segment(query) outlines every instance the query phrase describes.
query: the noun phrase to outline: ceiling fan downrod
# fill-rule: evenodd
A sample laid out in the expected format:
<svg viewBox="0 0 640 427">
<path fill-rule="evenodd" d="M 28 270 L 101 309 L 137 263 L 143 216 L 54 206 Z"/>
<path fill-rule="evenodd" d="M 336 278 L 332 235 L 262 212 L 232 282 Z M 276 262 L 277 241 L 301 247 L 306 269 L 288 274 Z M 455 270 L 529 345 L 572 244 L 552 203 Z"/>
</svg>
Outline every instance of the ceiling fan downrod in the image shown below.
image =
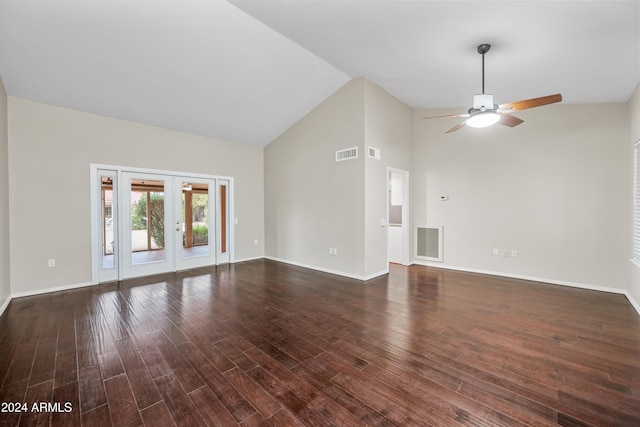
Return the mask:
<svg viewBox="0 0 640 427">
<path fill-rule="evenodd" d="M 485 94 L 485 66 L 484 55 L 490 50 L 491 46 L 490 44 L 482 44 L 477 47 L 477 49 L 478 53 L 482 55 L 482 94 Z"/>
</svg>

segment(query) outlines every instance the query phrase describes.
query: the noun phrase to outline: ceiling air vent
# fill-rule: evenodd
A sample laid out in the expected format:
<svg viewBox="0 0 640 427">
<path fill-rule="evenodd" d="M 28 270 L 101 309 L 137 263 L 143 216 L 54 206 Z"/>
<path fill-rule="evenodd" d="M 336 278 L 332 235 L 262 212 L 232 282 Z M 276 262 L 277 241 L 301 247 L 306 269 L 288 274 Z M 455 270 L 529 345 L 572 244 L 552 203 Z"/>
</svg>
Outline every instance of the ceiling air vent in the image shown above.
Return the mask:
<svg viewBox="0 0 640 427">
<path fill-rule="evenodd" d="M 345 149 L 337 151 L 336 152 L 336 161 L 341 161 L 346 160 L 353 159 L 358 157 L 358 151 L 357 147 L 353 147 L 351 148 Z"/>
<path fill-rule="evenodd" d="M 368 149 L 368 153 L 369 157 L 375 159 L 380 160 L 381 158 L 381 150 L 378 148 L 373 147 L 369 146 Z"/>
</svg>

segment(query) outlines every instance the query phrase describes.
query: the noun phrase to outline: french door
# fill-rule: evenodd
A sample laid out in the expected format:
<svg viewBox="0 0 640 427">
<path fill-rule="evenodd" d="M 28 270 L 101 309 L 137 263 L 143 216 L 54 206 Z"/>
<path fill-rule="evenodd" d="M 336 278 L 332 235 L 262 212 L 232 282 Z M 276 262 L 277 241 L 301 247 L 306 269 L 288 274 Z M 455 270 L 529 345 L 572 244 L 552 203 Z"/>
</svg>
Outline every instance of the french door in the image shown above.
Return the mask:
<svg viewBox="0 0 640 427">
<path fill-rule="evenodd" d="M 175 269 L 180 270 L 216 264 L 215 247 L 216 236 L 215 181 L 211 179 L 200 179 L 188 177 L 174 177 L 174 191 L 177 203 L 175 206 L 172 230 L 175 234 L 175 239 L 177 243 L 177 249 L 175 253 Z"/>
<path fill-rule="evenodd" d="M 173 212 L 173 181 L 172 176 L 129 172 L 122 172 L 121 177 L 121 221 L 121 233 L 120 258 L 123 270 L 122 278 L 126 278 L 174 271 L 174 250 L 175 240 L 171 228 Z"/>
<path fill-rule="evenodd" d="M 93 260 L 93 282 L 98 283 L 231 262 L 233 237 L 229 219 L 231 208 L 231 179 L 191 175 L 185 175 L 140 171 L 97 169 L 92 172 L 93 224 L 92 230 Z"/>
<path fill-rule="evenodd" d="M 219 219 L 217 228 L 219 238 L 217 244 L 217 248 L 218 264 L 229 263 L 230 261 L 231 244 L 230 240 L 231 232 L 229 217 L 230 181 L 222 179 L 217 181 L 216 194 L 218 203 L 217 204 L 217 215 Z"/>
</svg>

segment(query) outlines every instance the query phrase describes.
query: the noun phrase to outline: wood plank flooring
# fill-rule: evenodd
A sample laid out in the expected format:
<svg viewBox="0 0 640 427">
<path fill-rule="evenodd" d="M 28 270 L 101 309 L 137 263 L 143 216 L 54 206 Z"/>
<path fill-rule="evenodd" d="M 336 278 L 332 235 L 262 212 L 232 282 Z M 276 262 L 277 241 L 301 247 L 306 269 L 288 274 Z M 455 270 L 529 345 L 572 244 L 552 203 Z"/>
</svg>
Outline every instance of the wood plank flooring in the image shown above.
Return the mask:
<svg viewBox="0 0 640 427">
<path fill-rule="evenodd" d="M 266 260 L 229 265 L 12 300 L 0 323 L 0 426 L 260 426 L 459 426 L 640 426 L 640 318 L 624 296 L 505 278 L 421 267 L 391 266 L 390 274 L 365 283 Z"/>
</svg>

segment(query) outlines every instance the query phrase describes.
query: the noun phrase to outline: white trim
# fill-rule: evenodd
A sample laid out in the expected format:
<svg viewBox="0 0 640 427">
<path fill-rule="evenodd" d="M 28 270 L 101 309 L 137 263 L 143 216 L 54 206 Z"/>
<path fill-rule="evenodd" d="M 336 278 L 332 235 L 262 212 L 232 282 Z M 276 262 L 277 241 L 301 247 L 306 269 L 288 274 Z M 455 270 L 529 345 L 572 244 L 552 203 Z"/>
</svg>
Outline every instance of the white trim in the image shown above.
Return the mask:
<svg viewBox="0 0 640 427">
<path fill-rule="evenodd" d="M 105 169 L 117 171 L 122 171 L 138 173 L 152 174 L 167 175 L 185 177 L 217 179 L 222 179 L 233 180 L 233 177 L 221 175 L 213 175 L 205 173 L 198 173 L 179 171 L 157 169 L 143 168 L 133 166 L 119 165 L 111 165 L 90 163 L 91 167 L 96 169 Z"/>
<path fill-rule="evenodd" d="M 633 166 L 632 175 L 633 179 L 632 206 L 632 230 L 631 228 L 633 246 L 632 251 L 632 257 L 638 262 L 640 262 L 640 139 L 634 143 L 633 150 Z"/>
<path fill-rule="evenodd" d="M 411 265 L 412 246 L 411 245 L 411 210 L 410 173 L 404 170 L 388 166 L 387 169 L 385 182 L 387 183 L 386 196 L 386 221 L 387 226 L 386 241 L 386 255 L 387 265 L 390 261 L 389 250 L 389 207 L 390 203 L 389 196 L 390 180 L 391 173 L 396 173 L 403 176 L 402 184 L 403 200 L 402 206 L 403 250 L 402 265 L 407 266 Z"/>
<path fill-rule="evenodd" d="M 5 301 L 1 307 L 0 308 L 0 318 L 8 306 L 11 300 L 12 300 L 12 296 L 10 295 L 8 295 Z"/>
<path fill-rule="evenodd" d="M 215 197 L 213 201 L 215 205 L 215 211 L 216 213 L 214 231 L 210 234 L 214 234 L 215 238 L 210 240 L 215 240 L 215 253 L 216 265 L 227 264 L 231 263 L 233 259 L 232 255 L 233 251 L 231 244 L 233 242 L 232 233 L 235 227 L 235 219 L 233 219 L 232 205 L 231 201 L 232 195 L 231 181 L 220 179 L 215 181 Z M 223 232 L 226 233 L 227 243 L 227 249 L 224 255 L 220 252 L 221 248 L 221 220 L 222 216 L 221 197 L 221 189 L 224 185 L 226 189 L 226 228 Z"/>
<path fill-rule="evenodd" d="M 69 285 L 65 285 L 56 287 L 24 292 L 16 293 L 11 294 L 10 298 L 18 298 L 37 295 L 69 290 L 86 287 L 95 286 L 90 282 L 85 282 L 77 284 Z"/>
<path fill-rule="evenodd" d="M 625 291 L 624 294 L 627 298 L 631 305 L 632 305 L 639 315 L 640 315 L 640 305 L 632 296 L 628 291 Z"/>
<path fill-rule="evenodd" d="M 97 221 L 94 219 L 98 218 L 99 212 L 97 204 L 97 174 L 98 168 L 91 164 L 90 165 L 90 223 L 91 265 L 91 280 L 92 284 L 97 284 L 99 281 L 99 265 L 97 253 L 99 244 L 95 242 L 100 233 Z"/>
<path fill-rule="evenodd" d="M 169 177 L 173 180 L 175 177 L 214 180 L 217 186 L 219 180 L 227 181 L 228 187 L 228 198 L 229 220 L 235 220 L 235 178 L 231 176 L 215 175 L 199 173 L 143 168 L 120 165 L 114 165 L 90 163 L 91 201 L 91 245 L 92 263 L 91 270 L 92 274 L 91 283 L 96 284 L 100 283 L 99 268 L 102 258 L 95 245 L 100 231 L 95 219 L 98 212 L 97 196 L 96 192 L 98 170 L 106 170 L 116 172 L 118 186 L 123 182 L 122 177 L 123 173 L 148 174 Z M 235 228 L 234 224 L 229 223 L 229 263 L 235 263 Z M 122 250 L 118 250 L 118 260 L 117 264 L 118 276 L 116 280 L 123 280 L 124 262 L 124 255 Z M 117 203 L 119 213 L 117 217 L 123 217 L 123 203 Z M 118 233 L 118 240 L 122 241 L 124 230 L 119 226 Z M 172 270 L 176 271 L 175 261 Z M 216 217 L 216 230 L 218 226 Z M 216 252 L 216 265 L 218 258 Z"/>
<path fill-rule="evenodd" d="M 283 263 L 327 273 L 349 278 L 355 279 L 363 281 L 367 281 L 375 278 L 389 273 L 388 268 L 383 271 L 368 275 L 360 275 L 339 271 L 297 262 L 278 258 L 275 257 L 265 256 L 264 259 Z"/>
<path fill-rule="evenodd" d="M 422 261 L 418 260 L 414 260 L 414 264 L 436 268 L 483 274 L 539 282 L 544 284 L 548 284 L 572 287 L 577 288 L 624 295 L 629 301 L 640 316 L 640 305 L 632 297 L 627 290 L 616 288 L 593 285 L 578 282 L 574 282 L 523 275 L 469 268 L 445 265 Z"/>
<path fill-rule="evenodd" d="M 217 250 L 219 237 L 215 234 L 219 227 L 219 216 L 218 209 L 215 207 L 218 200 L 217 187 L 216 181 L 210 179 L 178 176 L 173 176 L 173 201 L 172 205 L 173 221 L 178 221 L 184 224 L 185 218 L 183 218 L 182 205 L 182 186 L 186 179 L 191 184 L 206 184 L 210 196 L 212 188 L 215 193 L 213 197 L 209 196 L 207 201 L 207 206 L 208 212 L 215 212 L 215 215 L 209 215 L 208 220 L 208 231 L 209 255 L 185 258 L 182 246 L 182 233 L 174 234 L 174 258 L 173 262 L 174 266 L 174 271 L 180 271 L 212 265 L 218 264 Z M 168 229 L 172 232 L 175 225 L 172 224 Z M 165 238 L 165 247 L 166 245 L 166 236 Z"/>
<path fill-rule="evenodd" d="M 379 272 L 364 276 L 361 276 L 363 277 L 359 280 L 368 281 L 378 277 L 385 275 L 389 273 L 389 269 L 388 268 L 384 270 Z"/>
<path fill-rule="evenodd" d="M 436 268 L 468 272 L 520 279 L 555 285 L 567 286 L 584 289 L 620 294 L 624 295 L 640 316 L 640 305 L 631 295 L 628 291 L 615 288 L 603 287 L 574 282 L 560 281 L 529 276 L 523 275 L 518 275 L 492 271 L 464 268 L 424 262 L 416 260 L 413 264 Z M 350 278 L 366 281 L 389 273 L 388 269 L 368 276 L 356 275 L 323 268 L 267 256 L 257 256 L 234 261 L 237 263 L 266 259 L 284 263 Z M 68 285 L 32 291 L 10 294 L 0 308 L 0 316 L 2 316 L 12 299 L 80 288 L 95 285 L 89 282 L 72 285 Z"/>
<path fill-rule="evenodd" d="M 524 275 L 501 272 L 486 270 L 446 265 L 416 260 L 415 264 L 431 267 L 452 270 L 475 273 L 505 277 L 558 285 L 580 288 L 584 289 L 600 291 L 619 294 L 624 294 L 627 290 L 616 288 L 585 284 L 585 283 L 574 282 Z"/>
<path fill-rule="evenodd" d="M 235 255 L 235 214 L 235 181 L 232 177 L 231 179 L 229 179 L 227 192 L 228 200 L 228 213 L 229 235 L 228 247 L 229 255 L 229 263 L 232 264 L 236 262 Z"/>
<path fill-rule="evenodd" d="M 235 264 L 245 262 L 258 260 L 265 259 L 266 257 L 261 255 L 261 256 L 252 257 L 235 260 L 234 262 L 230 262 L 229 264 Z"/>
</svg>

